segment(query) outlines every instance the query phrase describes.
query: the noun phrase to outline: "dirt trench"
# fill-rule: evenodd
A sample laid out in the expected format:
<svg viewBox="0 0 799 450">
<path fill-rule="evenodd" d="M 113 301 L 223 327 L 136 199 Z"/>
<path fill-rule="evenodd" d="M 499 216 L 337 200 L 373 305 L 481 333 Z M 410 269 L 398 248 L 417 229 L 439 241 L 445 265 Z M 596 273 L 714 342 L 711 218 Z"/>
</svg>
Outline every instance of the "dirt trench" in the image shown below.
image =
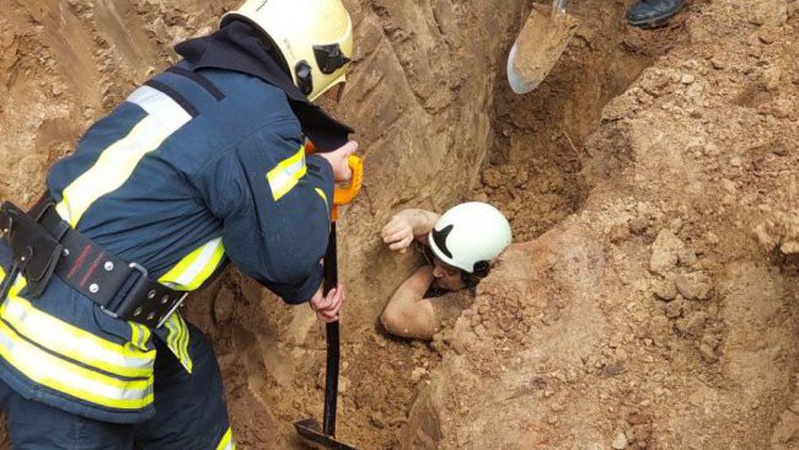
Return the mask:
<svg viewBox="0 0 799 450">
<path fill-rule="evenodd" d="M 675 44 L 685 34 L 679 21 L 655 34 L 627 28 L 620 19 L 627 5 L 594 1 L 574 6 L 574 14 L 585 19 L 580 33 L 548 79 L 535 93 L 522 97 L 513 95 L 504 80 L 504 59 L 522 21 L 510 26 L 493 53 L 491 96 L 488 112 L 491 127 L 486 156 L 473 187 L 454 197 L 459 200 L 476 199 L 492 202 L 502 209 L 511 220 L 516 242 L 528 242 L 580 209 L 589 191 L 581 169 L 584 140 L 598 128 L 603 104 L 623 92 L 646 67 Z M 385 333 L 375 319 L 389 294 L 384 291 L 373 300 L 368 326 L 349 341 L 343 350 L 342 393 L 339 405 L 338 436 L 363 448 L 437 448 L 442 445 L 440 430 L 422 433 L 421 441 L 414 437 L 416 425 L 426 430 L 438 419 L 407 417 L 413 406 L 425 403 L 424 389 L 437 374 L 449 348 L 444 332 L 431 344 L 394 339 Z M 276 447 L 296 445 L 287 426 L 298 417 L 319 417 L 323 384 L 323 335 L 318 327 L 300 338 L 290 331 L 288 340 L 256 324 L 247 324 L 248 331 L 239 330 L 250 308 L 238 308 L 234 327 L 217 334 L 221 343 L 233 342 L 234 348 L 251 348 L 254 354 L 242 362 L 238 353 L 230 353 L 231 365 L 226 370 L 226 380 L 240 380 L 242 407 L 234 407 L 234 414 L 245 416 L 252 413 L 251 391 L 262 391 L 264 383 L 274 383 L 275 387 L 290 386 L 291 374 L 303 369 L 314 376 L 297 382 L 291 396 L 282 391 L 260 400 L 276 415 L 245 431 L 257 446 L 268 444 L 259 440 L 257 429 L 277 424 L 289 439 Z M 397 256 L 379 253 L 366 275 L 394 287 L 396 283 Z M 244 290 L 236 277 L 217 298 L 234 304 L 258 303 L 263 295 L 247 282 Z M 297 352 L 296 342 L 303 342 L 298 351 L 305 353 L 308 342 L 316 351 L 314 363 L 288 369 L 282 365 L 280 354 Z M 425 206 L 426 189 L 441 187 L 439 183 L 427 186 L 408 204 Z M 278 329 L 290 320 L 294 327 L 297 319 L 286 317 L 273 326 Z M 404 272 L 418 264 L 417 260 L 398 266 Z M 529 9 L 520 9 L 519 18 L 523 20 Z M 269 372 L 266 382 L 257 374 Z M 268 342 L 277 337 L 277 348 Z M 376 286 L 366 292 L 381 292 Z"/>
<path fill-rule="evenodd" d="M 368 165 L 364 194 L 341 218 L 342 277 L 351 289 L 344 317 L 338 436 L 363 448 L 553 448 L 576 449 L 642 448 L 799 449 L 794 385 L 796 378 L 796 228 L 797 92 L 797 1 L 695 1 L 666 28 L 644 32 L 623 24 L 627 1 L 571 1 L 570 10 L 582 22 L 577 35 L 547 80 L 529 96 L 514 96 L 504 82 L 504 58 L 530 7 L 527 2 L 408 2 L 374 0 L 346 2 L 354 17 L 357 47 L 350 87 L 342 104 L 325 106 L 355 127 Z M 173 60 L 172 44 L 209 30 L 235 1 L 179 2 L 148 0 L 109 2 L 10 1 L 0 25 L 0 197 L 29 205 L 41 188 L 48 163 L 69 152 L 82 131 L 144 79 Z M 298 448 L 292 422 L 322 415 L 324 329 L 306 308 L 291 308 L 232 270 L 193 299 L 184 313 L 212 338 L 224 375 L 238 448 Z M 375 321 L 392 290 L 420 261 L 418 255 L 392 255 L 381 246 L 377 232 L 393 211 L 409 205 L 440 210 L 465 199 L 490 200 L 510 217 L 515 240 L 466 312 L 428 344 L 390 338 Z"/>
</svg>

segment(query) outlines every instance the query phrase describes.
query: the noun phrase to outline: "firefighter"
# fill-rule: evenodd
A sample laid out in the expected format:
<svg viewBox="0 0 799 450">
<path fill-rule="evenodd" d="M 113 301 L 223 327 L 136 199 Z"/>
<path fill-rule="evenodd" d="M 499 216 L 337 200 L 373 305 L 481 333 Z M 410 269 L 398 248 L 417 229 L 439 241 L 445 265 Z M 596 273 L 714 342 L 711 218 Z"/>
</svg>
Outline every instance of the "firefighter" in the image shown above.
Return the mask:
<svg viewBox="0 0 799 450">
<path fill-rule="evenodd" d="M 627 20 L 630 25 L 645 29 L 657 28 L 667 25 L 671 18 L 677 14 L 685 5 L 688 0 L 636 0 L 629 8 L 627 14 Z"/>
<path fill-rule="evenodd" d="M 386 331 L 396 336 L 428 340 L 441 329 L 443 323 L 456 317 L 470 303 L 454 292 L 467 289 L 473 293 L 480 280 L 488 275 L 491 264 L 512 241 L 510 225 L 502 213 L 491 205 L 480 202 L 466 202 L 453 207 L 440 216 L 433 212 L 420 209 L 405 209 L 394 215 L 381 231 L 383 240 L 391 250 L 403 252 L 414 242 L 419 242 L 428 263 L 418 269 L 396 289 L 381 315 L 381 321 Z"/>
<path fill-rule="evenodd" d="M 48 173 L 46 195 L 27 213 L 7 202 L 0 213 L 2 301 L 0 309 L 0 399 L 14 448 L 27 449 L 235 449 L 228 418 L 220 372 L 212 349 L 203 334 L 176 312 L 186 293 L 205 285 L 228 261 L 291 304 L 308 303 L 321 321 L 336 321 L 345 295 L 340 285 L 325 296 L 321 288 L 323 273 L 320 262 L 327 245 L 334 184 L 352 176 L 346 159 L 358 146 L 347 138 L 353 130 L 329 117 L 311 102 L 342 87 L 352 53 L 352 21 L 340 0 L 249 0 L 223 18 L 218 31 L 177 45 L 181 61 L 137 87 L 120 105 L 88 129 L 72 154 L 56 162 Z M 321 152 L 306 156 L 305 144 L 309 141 Z"/>
</svg>

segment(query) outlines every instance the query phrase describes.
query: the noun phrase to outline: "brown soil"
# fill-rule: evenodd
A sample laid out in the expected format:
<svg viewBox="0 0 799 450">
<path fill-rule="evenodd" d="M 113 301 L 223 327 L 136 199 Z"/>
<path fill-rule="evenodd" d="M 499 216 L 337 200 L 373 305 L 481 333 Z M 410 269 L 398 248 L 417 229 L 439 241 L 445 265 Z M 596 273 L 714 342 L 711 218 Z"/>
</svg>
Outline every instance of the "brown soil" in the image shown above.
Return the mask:
<svg viewBox="0 0 799 450">
<path fill-rule="evenodd" d="M 333 113 L 354 125 L 368 163 L 364 194 L 345 212 L 340 224 L 341 275 L 350 290 L 344 318 L 337 436 L 362 448 L 799 449 L 799 397 L 796 388 L 799 225 L 796 172 L 799 155 L 798 1 L 794 0 L 743 0 L 694 1 L 665 28 L 643 32 L 623 24 L 627 2 L 591 0 L 569 2 L 569 12 L 581 22 L 575 36 L 545 81 L 529 95 L 515 96 L 504 81 L 507 52 L 530 12 L 529 2 L 432 2 L 421 5 L 393 0 L 346 1 L 355 19 L 358 48 L 344 103 L 330 106 Z M 82 131 L 149 75 L 174 59 L 172 44 L 211 29 L 222 12 L 236 1 L 185 1 L 178 6 L 162 0 L 88 1 L 41 0 L 6 4 L 0 32 L 0 197 L 29 205 L 41 189 L 48 164 L 70 151 Z M 321 419 L 324 372 L 324 328 L 305 307 L 290 308 L 234 271 L 194 297 L 185 314 L 212 338 L 224 373 L 235 435 L 240 449 L 297 448 L 292 422 L 309 417 Z M 428 344 L 390 338 L 375 320 L 391 292 L 420 262 L 418 255 L 393 255 L 382 247 L 377 232 L 393 210 L 409 206 L 438 209 L 472 198 L 491 201 L 511 218 L 515 242 L 481 286 L 472 306 Z"/>
</svg>

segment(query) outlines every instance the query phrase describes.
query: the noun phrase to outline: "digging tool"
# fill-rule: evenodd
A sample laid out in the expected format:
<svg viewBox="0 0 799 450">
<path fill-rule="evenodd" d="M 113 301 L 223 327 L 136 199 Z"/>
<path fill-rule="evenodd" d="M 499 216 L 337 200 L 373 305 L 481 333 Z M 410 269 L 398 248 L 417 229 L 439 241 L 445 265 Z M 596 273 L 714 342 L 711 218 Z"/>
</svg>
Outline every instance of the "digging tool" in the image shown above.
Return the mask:
<svg viewBox="0 0 799 450">
<path fill-rule="evenodd" d="M 335 431 L 340 353 L 339 332 L 339 321 L 326 324 L 327 357 L 326 362 L 326 377 L 323 418 L 323 426 L 320 430 L 317 422 L 312 418 L 302 420 L 294 423 L 295 428 L 299 435 L 311 446 L 317 448 L 348 450 L 356 448 L 340 441 L 335 438 Z M 324 259 L 324 272 L 323 291 L 325 295 L 338 284 L 336 232 L 336 222 L 338 218 L 338 206 L 350 203 L 361 189 L 363 178 L 363 160 L 351 154 L 348 159 L 348 164 L 353 173 L 350 185 L 345 188 L 336 188 L 334 192 L 334 199 L 331 214 L 331 225 L 328 245 Z"/>
<path fill-rule="evenodd" d="M 563 52 L 576 31 L 578 21 L 572 16 L 565 12 L 566 0 L 553 0 L 551 12 L 544 5 L 534 4 L 530 15 L 511 49 L 507 63 L 507 77 L 513 93 L 524 94 L 533 90 L 544 80 Z"/>
</svg>

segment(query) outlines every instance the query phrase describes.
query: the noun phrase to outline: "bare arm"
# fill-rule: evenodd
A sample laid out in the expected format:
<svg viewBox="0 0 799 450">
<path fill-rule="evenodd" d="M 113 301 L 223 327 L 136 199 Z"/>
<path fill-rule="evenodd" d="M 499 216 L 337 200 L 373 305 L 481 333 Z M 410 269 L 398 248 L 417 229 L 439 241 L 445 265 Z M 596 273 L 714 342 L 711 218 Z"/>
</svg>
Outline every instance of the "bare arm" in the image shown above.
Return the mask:
<svg viewBox="0 0 799 450">
<path fill-rule="evenodd" d="M 405 281 L 395 291 L 381 316 L 381 321 L 388 332 L 394 335 L 409 338 L 430 339 L 439 329 L 439 324 L 435 316 L 435 312 L 431 300 L 422 298 L 434 279 L 432 266 L 427 265 L 419 268 Z"/>
<path fill-rule="evenodd" d="M 427 235 L 432 229 L 439 217 L 437 213 L 421 209 L 410 208 L 401 211 L 394 215 L 389 222 L 383 228 L 381 232 L 383 240 L 388 245 L 391 250 L 403 252 L 413 242 L 414 238 L 427 245 Z"/>
</svg>

